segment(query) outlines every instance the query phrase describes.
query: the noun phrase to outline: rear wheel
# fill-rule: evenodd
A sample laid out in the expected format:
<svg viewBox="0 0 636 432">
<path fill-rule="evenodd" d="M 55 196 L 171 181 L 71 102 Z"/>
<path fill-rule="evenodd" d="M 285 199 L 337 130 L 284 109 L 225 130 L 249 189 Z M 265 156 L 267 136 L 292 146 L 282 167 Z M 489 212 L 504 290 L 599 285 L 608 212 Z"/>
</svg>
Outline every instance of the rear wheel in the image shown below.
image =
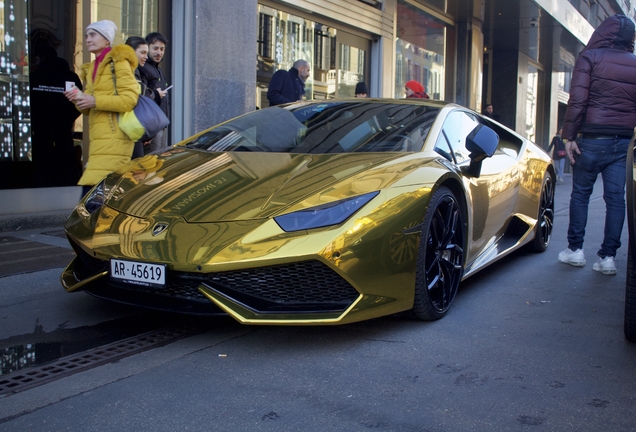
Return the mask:
<svg viewBox="0 0 636 432">
<path fill-rule="evenodd" d="M 542 188 L 540 199 L 540 203 L 537 224 L 535 228 L 535 237 L 532 243 L 532 250 L 535 252 L 543 252 L 548 248 L 551 238 L 554 221 L 554 203 L 555 185 L 551 174 L 548 172 L 545 177 Z"/>
<path fill-rule="evenodd" d="M 413 313 L 419 319 L 429 321 L 436 320 L 444 316 L 450 308 L 457 292 L 463 273 L 465 236 L 464 231 L 464 217 L 458 202 L 451 190 L 445 187 L 441 187 L 433 195 L 423 224 L 418 253 L 414 300 Z"/>
<path fill-rule="evenodd" d="M 633 253 L 631 245 L 628 250 L 628 259 L 626 283 L 624 329 L 625 337 L 631 342 L 636 342 L 636 265 L 633 261 L 634 257 Z"/>
</svg>

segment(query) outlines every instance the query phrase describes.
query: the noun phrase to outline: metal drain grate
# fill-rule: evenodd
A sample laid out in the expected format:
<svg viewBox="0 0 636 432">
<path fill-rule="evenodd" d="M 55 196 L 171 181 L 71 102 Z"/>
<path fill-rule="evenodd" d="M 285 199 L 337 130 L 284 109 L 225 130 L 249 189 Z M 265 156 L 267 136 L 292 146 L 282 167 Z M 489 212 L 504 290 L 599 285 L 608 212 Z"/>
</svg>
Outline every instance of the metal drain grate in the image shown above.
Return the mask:
<svg viewBox="0 0 636 432">
<path fill-rule="evenodd" d="M 0 395 L 14 394 L 32 388 L 108 363 L 154 348 L 159 347 L 203 330 L 184 325 L 185 326 L 173 327 L 153 331 L 96 348 L 74 355 L 62 358 L 54 362 L 0 376 Z"/>
</svg>

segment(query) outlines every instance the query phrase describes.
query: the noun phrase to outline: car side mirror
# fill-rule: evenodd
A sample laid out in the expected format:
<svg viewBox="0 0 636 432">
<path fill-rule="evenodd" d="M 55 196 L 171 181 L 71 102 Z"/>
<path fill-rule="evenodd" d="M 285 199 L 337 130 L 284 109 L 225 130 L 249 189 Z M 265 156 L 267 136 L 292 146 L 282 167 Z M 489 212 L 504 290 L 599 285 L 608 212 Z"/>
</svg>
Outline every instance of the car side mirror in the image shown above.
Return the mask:
<svg viewBox="0 0 636 432">
<path fill-rule="evenodd" d="M 480 174 L 482 161 L 486 158 L 492 156 L 496 150 L 499 142 L 499 137 L 495 131 L 486 125 L 478 124 L 466 138 L 466 149 L 470 152 L 469 157 L 471 161 L 469 165 L 465 170 L 466 173 L 472 176 L 479 177 Z"/>
</svg>

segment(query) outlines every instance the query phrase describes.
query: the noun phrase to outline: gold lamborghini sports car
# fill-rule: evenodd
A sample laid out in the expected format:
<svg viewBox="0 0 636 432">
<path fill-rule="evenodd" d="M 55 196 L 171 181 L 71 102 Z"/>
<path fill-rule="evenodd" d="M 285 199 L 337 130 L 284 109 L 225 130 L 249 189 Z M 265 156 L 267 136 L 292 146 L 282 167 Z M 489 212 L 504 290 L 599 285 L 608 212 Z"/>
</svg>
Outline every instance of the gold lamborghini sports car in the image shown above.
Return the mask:
<svg viewBox="0 0 636 432">
<path fill-rule="evenodd" d="M 254 111 L 206 130 L 163 152 L 136 159 L 125 169 L 108 176 L 80 201 L 66 223 L 66 232 L 77 256 L 64 271 L 61 281 L 68 292 L 83 290 L 97 297 L 152 308 L 198 314 L 227 313 L 243 324 L 343 324 L 410 310 L 423 321 L 444 317 L 453 303 L 460 281 L 524 245 L 543 252 L 550 242 L 554 216 L 555 171 L 547 154 L 528 140 L 464 107 L 437 101 L 415 100 L 352 99 L 302 102 Z"/>
</svg>

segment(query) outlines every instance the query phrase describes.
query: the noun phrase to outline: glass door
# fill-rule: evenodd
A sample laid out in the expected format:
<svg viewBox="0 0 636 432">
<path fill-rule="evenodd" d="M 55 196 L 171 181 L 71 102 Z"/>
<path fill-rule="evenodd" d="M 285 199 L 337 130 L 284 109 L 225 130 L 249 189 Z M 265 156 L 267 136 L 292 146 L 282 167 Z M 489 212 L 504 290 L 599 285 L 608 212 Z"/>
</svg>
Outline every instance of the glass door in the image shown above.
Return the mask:
<svg viewBox="0 0 636 432">
<path fill-rule="evenodd" d="M 537 109 L 538 95 L 539 73 L 538 68 L 530 64 L 528 67 L 526 99 L 526 110 L 525 133 L 526 138 L 536 143 L 537 133 Z"/>
<path fill-rule="evenodd" d="M 339 30 L 336 37 L 336 42 L 338 47 L 337 66 L 335 77 L 336 81 L 335 90 L 335 97 L 354 97 L 356 84 L 359 82 L 364 82 L 369 86 L 368 78 L 370 42 L 369 40 Z"/>
<path fill-rule="evenodd" d="M 314 82 L 312 99 L 328 99 L 342 97 L 354 97 L 355 87 L 358 82 L 364 82 L 369 86 L 368 78 L 369 64 L 370 40 L 343 31 L 320 23 L 316 23 L 315 30 L 315 43 L 314 62 L 312 66 L 313 84 Z"/>
</svg>

